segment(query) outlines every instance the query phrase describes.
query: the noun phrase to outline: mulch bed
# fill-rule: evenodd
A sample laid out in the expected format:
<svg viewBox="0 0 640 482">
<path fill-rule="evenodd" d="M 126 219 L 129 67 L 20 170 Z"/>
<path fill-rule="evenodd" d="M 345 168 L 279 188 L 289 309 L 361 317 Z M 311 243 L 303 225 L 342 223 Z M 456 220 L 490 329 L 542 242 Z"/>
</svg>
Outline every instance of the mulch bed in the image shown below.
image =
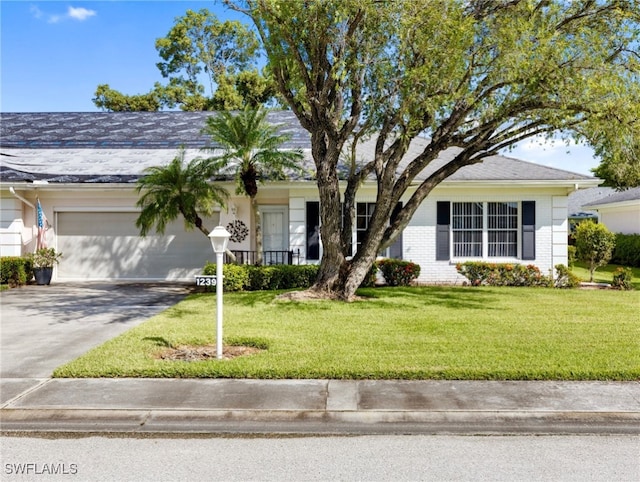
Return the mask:
<svg viewBox="0 0 640 482">
<path fill-rule="evenodd" d="M 217 358 L 217 349 L 215 345 L 196 346 L 186 345 L 181 345 L 174 348 L 168 348 L 163 350 L 155 356 L 159 359 L 174 361 L 189 361 L 187 362 L 208 360 Z M 227 360 L 242 356 L 246 356 L 256 354 L 263 350 L 254 347 L 246 346 L 225 345 L 223 348 L 223 359 Z"/>
</svg>

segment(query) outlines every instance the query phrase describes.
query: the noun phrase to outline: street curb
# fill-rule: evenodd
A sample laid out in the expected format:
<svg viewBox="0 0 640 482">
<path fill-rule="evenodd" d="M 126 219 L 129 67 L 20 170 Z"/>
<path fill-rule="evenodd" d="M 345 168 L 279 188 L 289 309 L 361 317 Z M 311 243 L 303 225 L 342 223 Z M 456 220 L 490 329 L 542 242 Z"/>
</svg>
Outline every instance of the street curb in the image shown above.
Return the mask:
<svg viewBox="0 0 640 482">
<path fill-rule="evenodd" d="M 258 410 L 151 410 L 101 409 L 97 410 L 77 409 L 1 409 L 0 414 L 0 431 L 3 435 L 59 433 L 78 434 L 195 434 L 221 435 L 225 434 L 266 435 L 378 434 L 605 434 L 640 435 L 640 412 L 520 411 L 402 411 Z"/>
</svg>

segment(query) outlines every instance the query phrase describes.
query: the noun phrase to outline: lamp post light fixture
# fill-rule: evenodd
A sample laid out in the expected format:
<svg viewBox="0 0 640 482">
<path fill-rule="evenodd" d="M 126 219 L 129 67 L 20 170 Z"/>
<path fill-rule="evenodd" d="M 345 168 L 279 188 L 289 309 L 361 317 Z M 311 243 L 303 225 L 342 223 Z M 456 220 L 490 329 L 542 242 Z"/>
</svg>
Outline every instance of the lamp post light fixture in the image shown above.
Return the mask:
<svg viewBox="0 0 640 482">
<path fill-rule="evenodd" d="M 209 235 L 210 240 L 214 251 L 216 255 L 216 296 L 217 312 L 216 316 L 217 324 L 217 342 L 216 347 L 217 355 L 217 359 L 223 359 L 223 353 L 222 335 L 223 329 L 223 256 L 227 248 L 230 234 L 223 226 L 216 226 Z"/>
</svg>

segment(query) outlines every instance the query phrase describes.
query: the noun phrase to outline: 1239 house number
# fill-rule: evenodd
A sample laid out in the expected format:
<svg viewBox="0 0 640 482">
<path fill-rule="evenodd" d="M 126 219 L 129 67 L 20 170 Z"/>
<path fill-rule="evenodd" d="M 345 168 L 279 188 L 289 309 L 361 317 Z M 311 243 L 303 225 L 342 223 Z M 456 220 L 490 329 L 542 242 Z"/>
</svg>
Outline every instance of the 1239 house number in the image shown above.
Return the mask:
<svg viewBox="0 0 640 482">
<path fill-rule="evenodd" d="M 196 286 L 216 286 L 217 284 L 217 277 L 215 276 L 207 276 L 201 275 L 203 276 L 196 276 L 195 278 L 196 282 Z"/>
</svg>

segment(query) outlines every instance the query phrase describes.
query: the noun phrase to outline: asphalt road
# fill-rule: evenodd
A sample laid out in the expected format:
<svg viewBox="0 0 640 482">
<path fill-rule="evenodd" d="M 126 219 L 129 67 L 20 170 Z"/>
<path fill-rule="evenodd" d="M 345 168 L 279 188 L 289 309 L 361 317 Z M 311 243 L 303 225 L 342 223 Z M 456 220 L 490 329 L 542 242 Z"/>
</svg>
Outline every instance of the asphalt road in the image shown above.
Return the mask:
<svg viewBox="0 0 640 482">
<path fill-rule="evenodd" d="M 452 481 L 605 481 L 630 482 L 640 480 L 640 438 L 636 436 L 475 436 L 366 436 L 355 437 L 157 439 L 111 438 L 49 439 L 12 437 L 0 439 L 2 446 L 2 481 L 33 480 L 168 481 L 223 481 L 344 480 L 401 481 L 405 480 Z M 58 475 L 49 474 L 57 469 Z"/>
</svg>

